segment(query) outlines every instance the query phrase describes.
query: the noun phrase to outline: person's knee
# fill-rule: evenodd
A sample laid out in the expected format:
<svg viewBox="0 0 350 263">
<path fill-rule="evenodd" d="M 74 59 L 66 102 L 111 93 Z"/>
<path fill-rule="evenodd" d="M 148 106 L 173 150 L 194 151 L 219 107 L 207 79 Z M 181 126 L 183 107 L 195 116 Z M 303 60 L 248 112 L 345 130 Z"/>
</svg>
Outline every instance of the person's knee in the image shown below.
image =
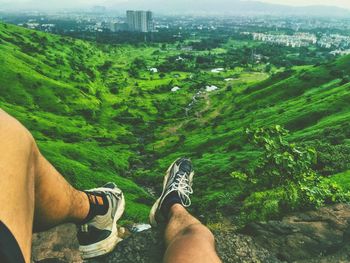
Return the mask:
<svg viewBox="0 0 350 263">
<path fill-rule="evenodd" d="M 215 247 L 215 239 L 213 234 L 208 228 L 203 225 L 199 223 L 195 223 L 190 225 L 186 227 L 180 232 L 176 235 L 174 239 L 168 244 L 166 252 L 164 258 L 164 262 L 192 262 L 196 261 L 201 262 L 221 262 L 217 255 Z"/>
<path fill-rule="evenodd" d="M 197 223 L 188 226 L 182 230 L 180 234 L 184 236 L 187 235 L 195 235 L 200 236 L 214 243 L 215 238 L 214 237 L 214 236 L 210 230 L 202 224 L 201 223 Z"/>
<path fill-rule="evenodd" d="M 37 151 L 37 148 L 33 137 L 29 131 L 16 119 L 8 114 L 4 111 L 0 109 L 0 137 L 1 145 L 4 147 L 18 148 L 27 152 L 31 154 Z"/>
</svg>

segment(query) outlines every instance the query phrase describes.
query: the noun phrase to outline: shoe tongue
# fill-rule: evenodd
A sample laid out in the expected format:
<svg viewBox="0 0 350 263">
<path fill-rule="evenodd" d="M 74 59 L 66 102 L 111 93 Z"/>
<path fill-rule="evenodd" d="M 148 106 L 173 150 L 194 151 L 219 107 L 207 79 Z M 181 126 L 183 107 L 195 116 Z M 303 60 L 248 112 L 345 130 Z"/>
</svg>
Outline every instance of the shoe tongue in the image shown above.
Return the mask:
<svg viewBox="0 0 350 263">
<path fill-rule="evenodd" d="M 184 160 L 180 165 L 179 170 L 187 173 L 190 174 L 192 170 L 192 166 L 191 162 L 187 161 L 189 160 Z"/>
<path fill-rule="evenodd" d="M 106 183 L 103 187 L 104 188 L 108 188 L 112 189 L 116 188 L 116 185 L 114 183 L 108 182 L 110 183 Z"/>
</svg>

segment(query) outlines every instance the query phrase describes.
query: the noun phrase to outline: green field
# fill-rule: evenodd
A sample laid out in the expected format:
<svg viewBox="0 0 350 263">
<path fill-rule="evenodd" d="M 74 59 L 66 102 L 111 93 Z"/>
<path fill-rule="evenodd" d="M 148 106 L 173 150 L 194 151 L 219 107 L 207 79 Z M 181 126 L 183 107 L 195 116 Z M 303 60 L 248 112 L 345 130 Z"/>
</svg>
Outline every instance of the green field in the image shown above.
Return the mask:
<svg viewBox="0 0 350 263">
<path fill-rule="evenodd" d="M 279 124 L 291 131 L 288 139 L 292 142 L 315 147 L 318 152 L 318 162 L 313 169 L 325 176 L 336 175 L 334 180 L 349 190 L 349 173 L 343 172 L 350 169 L 350 85 L 349 81 L 350 57 L 342 57 L 335 61 L 315 66 L 307 65 L 286 70 L 275 68 L 269 73 L 264 70 L 267 65 L 250 65 L 246 67 L 225 68 L 222 72 L 213 73 L 212 68 L 198 67 L 199 58 L 209 54 L 202 51 L 182 51 L 169 44 L 166 49 L 157 44 L 133 46 L 129 45 L 100 45 L 29 30 L 14 26 L 0 23 L 0 106 L 21 121 L 34 135 L 42 152 L 72 184 L 81 189 L 94 187 L 108 181 L 114 181 L 125 191 L 127 200 L 126 219 L 133 221 L 146 221 L 149 209 L 155 197 L 145 190 L 150 188 L 159 191 L 164 172 L 174 159 L 181 156 L 188 156 L 193 160 L 196 172 L 194 187 L 193 212 L 198 215 L 202 214 L 211 220 L 217 220 L 222 216 L 233 216 L 237 207 L 242 201 L 239 188 L 230 174 L 234 171 L 244 171 L 255 165 L 260 153 L 245 141 L 243 132 L 245 127 L 260 127 Z M 219 49 L 212 51 L 224 56 L 227 45 L 239 47 L 246 44 L 231 40 Z M 219 89 L 206 93 L 205 86 L 215 85 Z M 170 92 L 174 86 L 180 87 L 180 91 Z M 149 68 L 157 68 L 160 72 L 152 73 Z M 196 94 L 195 102 L 188 107 Z"/>
</svg>

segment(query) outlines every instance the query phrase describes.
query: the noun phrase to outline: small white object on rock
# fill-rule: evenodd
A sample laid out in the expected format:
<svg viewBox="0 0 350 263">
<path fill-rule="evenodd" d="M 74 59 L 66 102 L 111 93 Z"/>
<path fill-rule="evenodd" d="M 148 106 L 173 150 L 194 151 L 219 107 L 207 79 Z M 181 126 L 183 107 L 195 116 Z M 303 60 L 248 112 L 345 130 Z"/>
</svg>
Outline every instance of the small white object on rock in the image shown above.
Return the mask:
<svg viewBox="0 0 350 263">
<path fill-rule="evenodd" d="M 151 229 L 151 225 L 147 224 L 134 224 L 132 227 L 131 231 L 135 233 L 136 232 L 141 232 L 145 231 L 149 229 Z"/>
</svg>

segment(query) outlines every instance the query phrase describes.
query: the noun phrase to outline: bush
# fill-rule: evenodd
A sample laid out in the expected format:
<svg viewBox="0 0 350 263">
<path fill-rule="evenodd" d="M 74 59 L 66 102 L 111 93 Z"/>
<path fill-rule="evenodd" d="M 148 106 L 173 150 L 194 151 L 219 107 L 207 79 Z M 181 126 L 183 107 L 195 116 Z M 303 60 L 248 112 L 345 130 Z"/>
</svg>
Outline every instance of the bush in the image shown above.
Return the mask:
<svg viewBox="0 0 350 263">
<path fill-rule="evenodd" d="M 345 144 L 345 143 L 337 145 L 333 145 L 327 142 L 316 141 L 312 143 L 312 146 L 316 148 L 318 152 L 317 158 L 318 160 L 314 167 L 320 174 L 327 176 L 335 174 L 340 172 L 345 171 L 350 169 L 350 145 Z M 324 138 L 329 139 L 325 134 Z"/>
<path fill-rule="evenodd" d="M 327 178 L 317 175 L 312 168 L 317 160 L 317 156 L 316 151 L 312 148 L 304 148 L 288 142 L 284 139 L 288 135 L 288 131 L 277 125 L 272 127 L 253 129 L 246 129 L 246 134 L 250 143 L 262 150 L 262 156 L 254 167 L 250 170 L 242 172 L 233 172 L 230 176 L 242 187 L 244 199 L 241 211 L 241 219 L 245 222 L 256 220 L 264 220 L 277 217 L 287 212 L 305 209 L 316 208 L 324 204 L 347 201 L 350 196 L 348 192 L 344 192 L 336 183 L 332 182 Z"/>
</svg>

